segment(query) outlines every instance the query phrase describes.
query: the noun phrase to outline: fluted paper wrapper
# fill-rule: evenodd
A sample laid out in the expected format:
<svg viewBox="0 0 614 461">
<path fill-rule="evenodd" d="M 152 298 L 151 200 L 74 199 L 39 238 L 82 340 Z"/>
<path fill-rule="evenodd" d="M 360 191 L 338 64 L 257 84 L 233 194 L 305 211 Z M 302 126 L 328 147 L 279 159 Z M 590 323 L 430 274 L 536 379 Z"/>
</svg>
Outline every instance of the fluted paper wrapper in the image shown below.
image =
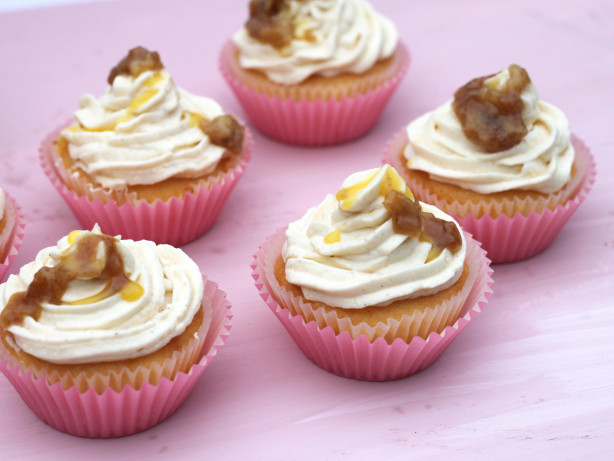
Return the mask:
<svg viewBox="0 0 614 461">
<path fill-rule="evenodd" d="M 262 298 L 284 326 L 303 353 L 314 363 L 325 370 L 344 377 L 372 381 L 384 381 L 402 378 L 422 370 L 434 362 L 473 318 L 477 316 L 491 291 L 492 280 L 490 262 L 477 242 L 465 233 L 467 244 L 467 263 L 471 272 L 461 293 L 427 312 L 424 316 L 416 317 L 407 315 L 399 321 L 393 320 L 373 326 L 364 323 L 354 325 L 334 315 L 327 315 L 323 308 L 313 309 L 309 302 L 292 295 L 279 285 L 273 273 L 274 263 L 279 256 L 285 239 L 285 228 L 267 239 L 255 255 L 252 275 Z M 425 338 L 410 333 L 425 329 L 430 331 Z M 398 335 L 395 340 L 390 340 L 393 335 Z M 442 326 L 441 333 L 435 332 Z"/>
<path fill-rule="evenodd" d="M 32 370 L 24 370 L 22 365 L 14 363 L 13 357 L 3 350 L 0 359 L 0 369 L 15 388 L 26 404 L 44 422 L 58 430 L 81 437 L 104 438 L 124 436 L 145 430 L 163 421 L 175 412 L 186 398 L 205 369 L 211 362 L 229 335 L 232 316 L 225 293 L 217 288 L 216 284 L 205 278 L 203 303 L 211 314 L 205 318 L 202 329 L 206 330 L 195 362 L 187 373 L 177 372 L 172 380 L 162 376 L 154 386 L 146 381 L 138 389 L 127 384 L 119 393 L 109 387 L 100 394 L 92 387 L 81 393 L 77 384 L 65 389 L 62 382 L 49 383 L 46 377 L 34 378 Z M 139 376 L 151 374 L 151 370 L 126 371 L 135 382 L 140 380 Z M 108 378 L 96 377 L 80 377 L 94 386 Z M 164 367 L 173 368 L 174 363 L 167 363 Z M 181 360 L 180 354 L 174 359 Z"/>
<path fill-rule="evenodd" d="M 4 248 L 5 256 L 0 261 L 0 283 L 2 281 L 9 268 L 17 254 L 22 242 L 25 228 L 25 222 L 19 206 L 13 198 L 5 191 L 5 224 L 0 236 L 0 248 Z"/>
<path fill-rule="evenodd" d="M 233 189 L 241 177 L 251 157 L 253 142 L 252 136 L 247 129 L 244 146 L 237 165 L 232 169 L 222 174 L 218 174 L 201 181 L 196 193 L 186 192 L 184 199 L 172 198 L 165 202 L 158 200 L 153 203 L 128 197 L 128 202 L 120 205 L 112 199 L 109 193 L 103 188 L 95 188 L 88 182 L 67 172 L 51 150 L 63 127 L 53 132 L 44 140 L 40 149 L 40 163 L 46 175 L 68 205 L 84 228 L 91 229 L 97 222 L 103 232 L 109 235 L 116 235 L 135 240 L 150 240 L 160 244 L 164 243 L 179 246 L 194 240 L 209 230 L 216 220 Z"/>
<path fill-rule="evenodd" d="M 264 88 L 260 91 L 247 87 L 233 71 L 234 61 L 234 45 L 230 40 L 222 49 L 219 64 L 221 72 L 245 111 L 252 124 L 260 131 L 270 137 L 289 144 L 312 146 L 332 145 L 346 142 L 366 134 L 376 123 L 392 95 L 405 75 L 409 65 L 409 54 L 406 47 L 399 41 L 399 62 L 396 72 L 372 90 L 361 92 L 352 88 L 340 88 L 326 93 L 327 98 L 314 97 L 311 90 L 303 90 L 300 85 L 290 86 L 287 92 L 293 97 L 269 96 Z M 348 93 L 353 96 L 339 96 Z"/>
<path fill-rule="evenodd" d="M 576 191 L 567 202 L 561 202 L 561 197 L 566 191 L 551 194 L 547 197 L 536 199 L 514 200 L 504 200 L 494 206 L 486 207 L 484 203 L 462 203 L 454 201 L 450 202 L 424 190 L 412 180 L 405 170 L 400 154 L 408 142 L 407 131 L 403 129 L 395 135 L 383 154 L 383 162 L 392 165 L 403 177 L 412 191 L 420 200 L 438 207 L 455 218 L 463 228 L 479 240 L 493 263 L 507 263 L 529 258 L 545 250 L 553 241 L 565 224 L 584 200 L 590 191 L 595 180 L 596 170 L 594 159 L 587 146 L 577 137 L 572 134 L 572 143 L 575 149 L 577 173 L 564 189 L 569 188 Z M 533 210 L 526 216 L 518 212 L 514 214 L 510 210 L 528 208 Z M 497 216 L 492 218 L 491 213 Z"/>
</svg>

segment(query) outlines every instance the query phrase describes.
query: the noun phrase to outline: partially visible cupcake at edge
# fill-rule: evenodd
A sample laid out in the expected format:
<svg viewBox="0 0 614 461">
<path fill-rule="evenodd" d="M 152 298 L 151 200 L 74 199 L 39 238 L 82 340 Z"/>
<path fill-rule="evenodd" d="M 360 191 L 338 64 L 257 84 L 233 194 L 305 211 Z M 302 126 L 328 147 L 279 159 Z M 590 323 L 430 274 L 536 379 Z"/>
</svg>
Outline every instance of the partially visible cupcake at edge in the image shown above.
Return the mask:
<svg viewBox="0 0 614 461">
<path fill-rule="evenodd" d="M 143 238 L 162 243 L 182 244 L 199 236 L 211 227 L 241 175 L 251 155 L 251 144 L 244 133 L 246 128 L 211 99 L 191 94 L 177 87 L 162 62 L 158 53 L 137 46 L 111 70 L 107 79 L 109 86 L 100 99 L 86 93 L 80 99 L 73 124 L 52 134 L 45 142 L 41 151 L 43 167 L 85 228 L 99 222 L 104 232 L 137 239 Z"/>
<path fill-rule="evenodd" d="M 397 167 L 419 199 L 434 204 L 457 218 L 462 226 L 482 242 L 493 262 L 509 262 L 527 258 L 545 249 L 586 196 L 594 180 L 595 166 L 587 147 L 571 133 L 566 115 L 555 106 L 539 99 L 536 87 L 525 69 L 516 65 L 512 65 L 496 74 L 474 79 L 455 92 L 454 99 L 414 120 L 389 146 L 383 160 Z"/>
<path fill-rule="evenodd" d="M 19 208 L 14 199 L 7 194 L 4 190 L 0 188 L 0 280 L 1 282 L 12 261 L 21 243 L 21 238 L 24 229 L 24 225 Z"/>
<path fill-rule="evenodd" d="M 165 409 L 178 406 L 186 395 L 182 386 L 174 389 L 179 373 L 187 374 L 207 351 L 203 349 L 213 318 L 223 306 L 215 303 L 204 289 L 206 283 L 198 267 L 184 252 L 169 245 L 157 245 L 150 241 L 123 240 L 103 234 L 96 226 L 92 231 L 73 231 L 54 246 L 40 250 L 34 261 L 23 266 L 18 275 L 12 275 L 0 287 L 0 359 L 3 371 L 20 393 L 31 396 L 25 401 L 45 422 L 65 432 L 92 437 L 123 435 L 145 429 L 165 418 Z M 62 386 L 52 392 L 48 391 L 55 385 Z"/>
<path fill-rule="evenodd" d="M 266 135 L 291 144 L 310 145 L 326 145 L 345 142 L 363 135 L 373 127 L 406 72 L 409 62 L 408 52 L 399 40 L 395 25 L 387 18 L 375 11 L 369 2 L 362 0 L 256 0 L 249 2 L 249 17 L 243 28 L 236 32 L 221 52 L 220 61 L 221 70 L 253 124 Z"/>
<path fill-rule="evenodd" d="M 440 334 L 481 302 L 489 280 L 489 262 L 477 243 L 462 231 L 452 218 L 433 206 L 417 201 L 394 168 L 386 166 L 353 174 L 344 181 L 336 196 L 328 195 L 323 202 L 268 240 L 256 257 L 258 281 L 262 278 L 263 288 L 279 305 L 278 309 L 271 307 L 292 334 L 293 328 L 286 324 L 298 318 L 295 328 L 308 328 L 311 323 L 314 340 L 303 342 L 304 330 L 292 335 L 309 358 L 325 369 L 347 377 L 377 380 L 399 378 L 424 368 L 443 351 Z M 407 353 L 412 348 L 425 348 L 415 356 Z M 451 340 L 455 334 L 453 330 L 446 332 L 446 340 Z M 367 360 L 362 356 L 365 352 L 371 354 Z M 356 364 L 350 369 L 343 368 L 348 364 Z M 327 333 L 329 341 L 323 339 Z"/>
</svg>

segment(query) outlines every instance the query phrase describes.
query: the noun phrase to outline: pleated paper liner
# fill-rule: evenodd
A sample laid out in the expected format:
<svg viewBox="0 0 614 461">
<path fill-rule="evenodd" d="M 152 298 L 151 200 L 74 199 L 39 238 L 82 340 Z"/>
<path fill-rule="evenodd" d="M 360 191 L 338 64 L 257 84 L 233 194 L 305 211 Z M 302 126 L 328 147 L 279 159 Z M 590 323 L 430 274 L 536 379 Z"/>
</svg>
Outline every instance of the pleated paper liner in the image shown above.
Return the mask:
<svg viewBox="0 0 614 461">
<path fill-rule="evenodd" d="M 504 263 L 517 261 L 529 258 L 546 249 L 552 242 L 565 224 L 584 200 L 590 191 L 595 180 L 596 170 L 594 159 L 587 146 L 576 136 L 572 134 L 572 141 L 576 154 L 576 175 L 563 190 L 540 199 L 504 200 L 490 207 L 483 203 L 449 201 L 425 190 L 413 180 L 404 163 L 403 150 L 408 142 L 407 131 L 403 129 L 395 135 L 384 151 L 383 163 L 391 164 L 403 177 L 414 194 L 422 201 L 434 205 L 454 217 L 466 231 L 470 232 L 482 245 L 493 263 Z M 527 216 L 512 210 L 527 209 L 533 210 Z M 567 194 L 572 197 L 564 202 L 561 198 Z"/>
<path fill-rule="evenodd" d="M 436 360 L 473 318 L 477 316 L 491 291 L 492 280 L 490 262 L 477 242 L 467 234 L 467 261 L 470 271 L 469 276 L 461 293 L 446 302 L 449 306 L 426 310 L 431 311 L 420 317 L 406 316 L 399 322 L 393 321 L 372 326 L 366 324 L 352 325 L 334 315 L 327 315 L 323 308 L 313 310 L 308 301 L 293 296 L 280 286 L 273 273 L 274 261 L 279 257 L 285 238 L 285 228 L 267 239 L 255 255 L 252 275 L 262 298 L 284 326 L 303 353 L 314 363 L 325 370 L 341 376 L 360 380 L 377 381 L 393 380 L 405 377 L 424 369 Z M 425 326 L 433 330 L 440 328 L 442 321 L 450 322 L 438 333 L 433 331 L 425 338 L 411 335 Z M 444 319 L 444 313 L 450 313 L 453 304 L 458 304 L 456 320 Z M 392 340 L 392 333 L 401 336 Z M 307 315 L 308 321 L 302 315 Z"/>
<path fill-rule="evenodd" d="M 196 193 L 186 192 L 184 199 L 172 198 L 165 202 L 159 200 L 151 203 L 128 196 L 128 202 L 120 205 L 112 199 L 106 189 L 94 187 L 83 179 L 66 172 L 52 149 L 63 127 L 53 132 L 44 140 L 40 149 L 40 162 L 45 173 L 71 209 L 83 227 L 90 230 L 97 222 L 104 233 L 134 240 L 147 240 L 179 246 L 189 242 L 204 234 L 213 225 L 232 191 L 241 177 L 250 159 L 253 146 L 253 139 L 247 128 L 244 147 L 236 167 L 229 171 L 201 180 Z"/>
<path fill-rule="evenodd" d="M 186 328 L 193 336 L 187 340 L 183 346 L 169 351 L 163 350 L 161 354 L 143 363 L 124 363 L 125 366 L 95 366 L 89 369 L 59 366 L 43 361 L 27 360 L 22 362 L 22 358 L 14 354 L 4 354 L 0 353 L 0 357 L 6 358 L 8 367 L 19 367 L 22 373 L 31 373 L 33 379 L 44 377 L 50 385 L 60 382 L 65 390 L 74 386 L 81 394 L 93 388 L 99 395 L 109 388 L 119 392 L 127 385 L 139 391 L 145 382 L 156 386 L 162 378 L 173 380 L 179 371 L 188 371 L 194 363 L 198 362 L 199 357 L 212 317 L 212 311 L 206 305 L 203 310 L 202 320 L 197 329 L 191 325 Z"/>
<path fill-rule="evenodd" d="M 359 81 L 354 84 L 329 88 L 324 87 L 304 89 L 299 85 L 289 86 L 281 91 L 278 84 L 272 83 L 268 85 L 260 83 L 254 88 L 246 85 L 235 58 L 235 46 L 230 40 L 222 49 L 219 62 L 221 72 L 245 111 L 251 122 L 259 131 L 272 138 L 291 144 L 310 146 L 320 146 L 338 144 L 357 138 L 367 133 L 376 123 L 392 95 L 405 75 L 409 65 L 409 54 L 406 47 L 399 42 L 394 72 L 373 77 L 382 81 L 372 89 L 360 91 L 365 84 L 372 85 L 372 81 Z"/>
<path fill-rule="evenodd" d="M 25 224 L 24 217 L 16 201 L 5 191 L 5 224 L 0 236 L 0 252 L 3 248 L 4 257 L 0 259 L 0 282 L 2 282 L 5 275 L 17 254 L 22 242 L 25 228 Z"/>
<path fill-rule="evenodd" d="M 31 370 L 24 370 L 22 365 L 13 363 L 13 357 L 5 350 L 1 350 L 0 369 L 15 388 L 26 404 L 44 422 L 58 430 L 81 437 L 104 438 L 124 436 L 145 430 L 163 421 L 175 412 L 187 397 L 201 375 L 227 339 L 231 325 L 232 314 L 225 293 L 217 288 L 216 284 L 204 278 L 205 283 L 203 304 L 211 313 L 210 318 L 200 327 L 206 331 L 202 338 L 194 340 L 196 344 L 203 344 L 197 355 L 197 360 L 187 373 L 179 371 L 170 379 L 163 377 L 156 379 L 157 383 L 142 382 L 139 388 L 127 385 L 119 392 L 110 387 L 99 393 L 92 387 L 81 393 L 76 384 L 65 389 L 62 382 L 49 383 L 46 377 L 35 378 Z M 85 380 L 95 387 L 106 378 L 99 377 L 82 377 L 79 381 Z M 129 373 L 134 381 L 142 381 L 138 375 L 151 374 L 149 370 L 137 370 Z M 172 363 L 165 366 L 172 368 Z"/>
</svg>

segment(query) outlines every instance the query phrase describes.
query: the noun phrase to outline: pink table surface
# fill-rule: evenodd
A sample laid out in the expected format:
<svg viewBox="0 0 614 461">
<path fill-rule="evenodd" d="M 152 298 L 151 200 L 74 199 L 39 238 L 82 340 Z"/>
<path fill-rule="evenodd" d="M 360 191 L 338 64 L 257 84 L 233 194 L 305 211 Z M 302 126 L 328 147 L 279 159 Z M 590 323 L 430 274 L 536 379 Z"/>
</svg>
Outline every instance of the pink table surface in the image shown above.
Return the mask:
<svg viewBox="0 0 614 461">
<path fill-rule="evenodd" d="M 0 376 L 0 459 L 205 459 L 444 459 L 589 458 L 604 459 L 614 457 L 614 300 L 614 194 L 610 183 L 614 173 L 614 89 L 614 6 L 610 0 L 486 1 L 374 1 L 394 21 L 413 56 L 409 73 L 375 129 L 361 140 L 336 147 L 312 149 L 282 145 L 256 133 L 253 160 L 211 232 L 183 248 L 227 294 L 236 315 L 230 338 L 185 403 L 170 419 L 146 432 L 121 439 L 100 441 L 76 438 L 55 431 L 36 419 L 4 377 Z M 567 113 L 573 130 L 593 149 L 598 165 L 598 180 L 591 194 L 548 250 L 528 261 L 495 267 L 495 292 L 483 313 L 470 325 L 434 365 L 413 377 L 390 383 L 356 382 L 323 372 L 304 357 L 257 294 L 249 272 L 252 255 L 263 239 L 335 190 L 349 173 L 377 166 L 386 141 L 407 122 L 445 101 L 460 84 L 514 62 L 526 66 L 543 99 L 554 103 Z M 103 93 L 108 71 L 129 48 L 140 43 L 158 51 L 178 84 L 190 91 L 215 98 L 232 113 L 243 114 L 217 70 L 217 50 L 245 18 L 246 1 L 201 1 L 129 0 L 0 14 L 0 184 L 20 202 L 27 219 L 26 236 L 12 272 L 79 224 L 37 165 L 37 147 L 46 134 L 69 118 L 83 92 Z"/>
</svg>

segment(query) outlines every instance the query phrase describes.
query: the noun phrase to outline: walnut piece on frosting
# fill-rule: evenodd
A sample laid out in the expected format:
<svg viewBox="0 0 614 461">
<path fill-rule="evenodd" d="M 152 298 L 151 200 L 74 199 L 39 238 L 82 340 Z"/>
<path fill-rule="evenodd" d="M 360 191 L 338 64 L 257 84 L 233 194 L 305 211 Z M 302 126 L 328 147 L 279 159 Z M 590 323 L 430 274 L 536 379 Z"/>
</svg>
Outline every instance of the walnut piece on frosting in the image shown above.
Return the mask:
<svg viewBox="0 0 614 461">
<path fill-rule="evenodd" d="M 458 251 L 462 246 L 462 239 L 459 231 L 456 225 L 452 222 L 440 219 L 428 212 L 424 212 L 418 202 L 410 199 L 406 195 L 395 190 L 391 190 L 386 194 L 383 205 L 391 213 L 393 226 L 395 233 L 405 235 L 427 241 L 440 250 L 447 248 L 452 252 Z"/>
<path fill-rule="evenodd" d="M 211 120 L 203 119 L 199 122 L 199 127 L 210 139 L 213 144 L 223 147 L 234 153 L 239 153 L 242 148 L 244 137 L 244 127 L 240 124 L 231 115 L 220 115 Z"/>
<path fill-rule="evenodd" d="M 135 48 L 130 49 L 128 55 L 123 58 L 116 66 L 111 69 L 107 81 L 111 86 L 116 76 L 121 75 L 129 75 L 136 77 L 142 73 L 149 70 L 158 71 L 163 69 L 164 67 L 160 59 L 158 52 L 149 50 L 140 46 Z"/>
<path fill-rule="evenodd" d="M 490 85 L 488 81 L 493 75 L 473 79 L 455 92 L 452 107 L 460 122 L 463 132 L 467 138 L 481 147 L 488 153 L 500 152 L 511 148 L 521 142 L 528 130 L 523 121 L 522 114 L 524 105 L 521 98 L 521 94 L 524 89 L 531 81 L 525 69 L 513 63 L 508 69 L 510 78 L 501 85 Z"/>
<path fill-rule="evenodd" d="M 285 0 L 252 0 L 249 4 L 249 18 L 245 25 L 248 33 L 253 38 L 262 42 L 267 43 L 277 49 L 283 48 L 289 44 L 293 38 L 294 32 L 294 27 L 291 20 L 284 12 L 284 8 Z"/>
</svg>

